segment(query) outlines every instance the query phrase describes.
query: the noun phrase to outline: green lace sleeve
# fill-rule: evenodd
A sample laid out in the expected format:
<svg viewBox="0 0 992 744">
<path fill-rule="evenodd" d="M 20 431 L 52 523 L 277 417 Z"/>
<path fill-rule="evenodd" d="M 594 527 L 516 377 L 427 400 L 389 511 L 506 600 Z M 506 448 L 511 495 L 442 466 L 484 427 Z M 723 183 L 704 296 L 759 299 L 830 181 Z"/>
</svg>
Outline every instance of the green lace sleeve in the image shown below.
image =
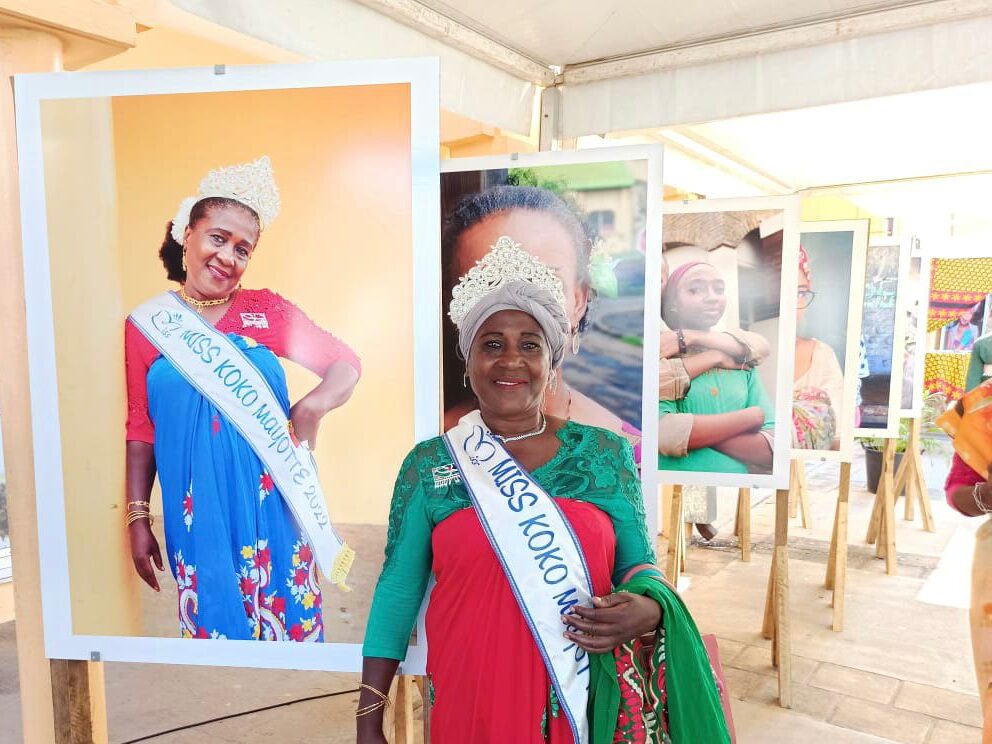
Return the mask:
<svg viewBox="0 0 992 744">
<path fill-rule="evenodd" d="M 395 483 L 390 510 L 384 566 L 374 592 L 363 647 L 363 656 L 402 660 L 406 654 L 410 637 L 431 571 L 432 559 L 431 537 L 432 525 L 428 513 L 420 466 L 425 447 L 430 448 L 431 441 L 417 445 L 404 460 Z"/>
</svg>

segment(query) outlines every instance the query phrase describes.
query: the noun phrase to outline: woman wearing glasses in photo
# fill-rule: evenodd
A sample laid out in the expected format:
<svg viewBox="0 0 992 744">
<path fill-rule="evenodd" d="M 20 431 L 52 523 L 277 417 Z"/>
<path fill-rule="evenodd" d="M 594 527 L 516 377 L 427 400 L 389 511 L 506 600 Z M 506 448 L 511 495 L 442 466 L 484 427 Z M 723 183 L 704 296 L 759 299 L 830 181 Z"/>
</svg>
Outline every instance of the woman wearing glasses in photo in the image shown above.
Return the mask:
<svg viewBox="0 0 992 744">
<path fill-rule="evenodd" d="M 797 331 L 794 382 L 793 425 L 793 446 L 800 449 L 825 450 L 839 449 L 839 421 L 838 412 L 843 392 L 843 372 L 833 349 L 827 344 L 815 338 L 801 336 L 802 324 L 807 309 L 816 297 L 812 287 L 812 272 L 807 252 L 800 246 L 799 279 L 797 295 Z"/>
</svg>

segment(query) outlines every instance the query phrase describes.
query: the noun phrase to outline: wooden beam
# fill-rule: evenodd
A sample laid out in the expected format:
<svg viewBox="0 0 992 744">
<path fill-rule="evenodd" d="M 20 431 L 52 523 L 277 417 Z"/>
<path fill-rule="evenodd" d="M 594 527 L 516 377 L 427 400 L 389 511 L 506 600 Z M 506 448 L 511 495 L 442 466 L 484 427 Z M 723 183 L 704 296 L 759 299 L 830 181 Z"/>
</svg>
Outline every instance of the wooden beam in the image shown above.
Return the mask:
<svg viewBox="0 0 992 744">
<path fill-rule="evenodd" d="M 834 537 L 835 543 L 832 543 L 832 560 L 830 564 L 832 571 L 832 604 L 833 608 L 832 627 L 833 631 L 838 632 L 843 631 L 848 550 L 847 546 L 848 532 L 848 520 L 851 462 L 844 462 L 841 466 L 836 520 L 834 530 Z"/>
</svg>

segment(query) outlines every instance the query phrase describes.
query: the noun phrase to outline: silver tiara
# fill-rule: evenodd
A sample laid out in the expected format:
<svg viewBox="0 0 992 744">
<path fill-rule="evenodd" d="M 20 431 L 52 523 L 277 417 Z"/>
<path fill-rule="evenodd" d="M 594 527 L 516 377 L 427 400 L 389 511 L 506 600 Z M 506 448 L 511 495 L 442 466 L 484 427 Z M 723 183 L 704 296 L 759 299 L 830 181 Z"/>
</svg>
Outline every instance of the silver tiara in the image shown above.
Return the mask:
<svg viewBox="0 0 992 744">
<path fill-rule="evenodd" d="M 234 200 L 250 208 L 258 215 L 261 228 L 266 228 L 276 217 L 280 209 L 280 196 L 274 178 L 271 162 L 269 156 L 263 156 L 251 163 L 221 167 L 210 171 L 200 184 L 197 195 L 184 198 L 172 223 L 171 235 L 176 242 L 182 243 L 185 230 L 189 223 L 191 210 L 197 202 L 210 197 L 220 197 Z"/>
<path fill-rule="evenodd" d="M 482 298 L 504 285 L 514 281 L 526 281 L 549 292 L 557 303 L 565 310 L 565 299 L 562 281 L 555 271 L 527 252 L 509 236 L 501 236 L 482 259 L 462 277 L 452 291 L 452 299 L 449 306 L 449 316 L 456 326 L 460 327 L 467 314 Z"/>
</svg>

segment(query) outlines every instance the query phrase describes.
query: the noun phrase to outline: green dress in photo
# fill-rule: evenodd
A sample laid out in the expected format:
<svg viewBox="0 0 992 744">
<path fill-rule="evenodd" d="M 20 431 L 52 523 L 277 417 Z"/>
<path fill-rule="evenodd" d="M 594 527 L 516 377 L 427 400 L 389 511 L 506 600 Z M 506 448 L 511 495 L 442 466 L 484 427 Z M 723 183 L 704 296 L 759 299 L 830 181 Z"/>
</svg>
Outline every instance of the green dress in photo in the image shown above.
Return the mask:
<svg viewBox="0 0 992 744">
<path fill-rule="evenodd" d="M 774 426 L 774 412 L 756 370 L 736 370 L 714 369 L 693 378 L 688 394 L 681 401 L 659 401 L 659 428 L 665 427 L 665 415 L 672 413 L 685 413 L 699 415 L 727 413 L 758 405 L 765 413 L 765 421 L 762 430 L 772 430 Z M 658 455 L 658 470 L 733 473 L 747 473 L 749 468 L 745 464 L 712 448 L 699 448 L 688 452 L 684 457 Z"/>
</svg>

